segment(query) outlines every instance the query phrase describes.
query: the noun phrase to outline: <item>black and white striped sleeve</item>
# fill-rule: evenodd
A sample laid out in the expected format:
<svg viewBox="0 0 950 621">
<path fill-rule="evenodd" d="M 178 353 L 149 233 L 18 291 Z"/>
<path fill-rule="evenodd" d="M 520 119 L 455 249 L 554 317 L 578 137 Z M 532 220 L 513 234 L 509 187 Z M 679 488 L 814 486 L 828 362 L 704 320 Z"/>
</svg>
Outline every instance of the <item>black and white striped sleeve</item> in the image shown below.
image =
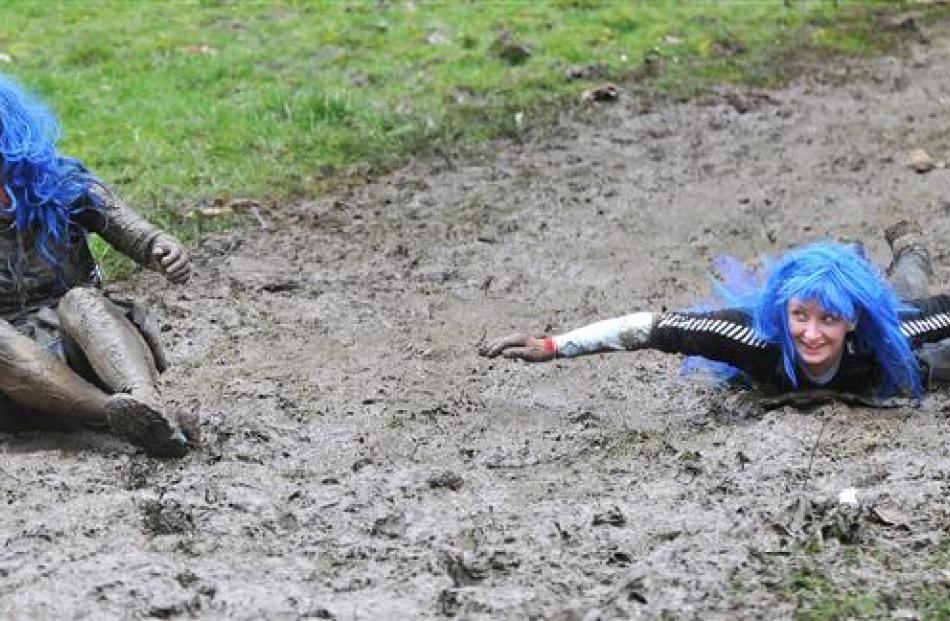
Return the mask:
<svg viewBox="0 0 950 621">
<path fill-rule="evenodd" d="M 777 349 L 758 337 L 752 329 L 750 315 L 735 308 L 709 312 L 692 312 L 680 311 L 663 313 L 658 319 L 650 335 L 650 347 L 666 352 L 700 356 L 713 360 L 725 362 L 744 371 L 755 377 L 769 372 L 774 365 Z"/>
<path fill-rule="evenodd" d="M 909 305 L 917 311 L 902 313 L 901 320 L 901 332 L 916 346 L 926 342 L 934 342 L 950 337 L 950 295 L 940 295 L 911 301 Z"/>
</svg>

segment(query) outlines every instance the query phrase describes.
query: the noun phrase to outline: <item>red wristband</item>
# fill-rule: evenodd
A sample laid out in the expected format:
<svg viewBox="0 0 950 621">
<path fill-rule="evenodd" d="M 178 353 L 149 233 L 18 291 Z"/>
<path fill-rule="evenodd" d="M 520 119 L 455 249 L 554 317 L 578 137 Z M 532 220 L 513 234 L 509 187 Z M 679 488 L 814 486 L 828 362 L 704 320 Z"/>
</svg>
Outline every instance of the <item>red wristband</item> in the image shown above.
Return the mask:
<svg viewBox="0 0 950 621">
<path fill-rule="evenodd" d="M 553 336 L 547 336 L 542 339 L 542 345 L 544 353 L 549 354 L 557 355 L 557 345 Z"/>
</svg>

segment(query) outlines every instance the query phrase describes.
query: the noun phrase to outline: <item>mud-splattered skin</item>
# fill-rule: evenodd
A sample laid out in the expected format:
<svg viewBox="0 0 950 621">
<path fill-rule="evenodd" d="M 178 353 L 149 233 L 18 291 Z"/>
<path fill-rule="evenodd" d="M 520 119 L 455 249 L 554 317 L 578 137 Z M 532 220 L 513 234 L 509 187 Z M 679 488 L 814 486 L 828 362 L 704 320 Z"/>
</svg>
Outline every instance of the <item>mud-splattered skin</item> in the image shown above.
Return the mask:
<svg viewBox="0 0 950 621">
<path fill-rule="evenodd" d="M 160 435 L 164 417 L 162 400 L 157 387 L 158 367 L 165 364 L 156 329 L 135 306 L 126 312 L 98 291 L 97 267 L 86 242 L 86 232 L 96 232 L 114 247 L 142 265 L 163 267 L 171 280 L 182 281 L 188 278 L 188 257 L 181 245 L 118 201 L 111 193 L 96 187 L 102 208 L 82 211 L 73 221 L 70 246 L 62 250 L 62 261 L 55 267 L 33 246 L 31 235 L 18 232 L 9 222 L 0 232 L 0 398 L 0 415 L 6 424 L 17 427 L 73 425 L 74 419 L 111 427 L 155 453 L 180 454 L 184 449 L 168 444 L 168 438 L 146 438 L 151 432 Z M 140 404 L 130 406 L 129 400 L 109 398 L 118 393 L 128 394 Z M 139 312 L 141 325 L 134 325 L 129 316 Z"/>
</svg>

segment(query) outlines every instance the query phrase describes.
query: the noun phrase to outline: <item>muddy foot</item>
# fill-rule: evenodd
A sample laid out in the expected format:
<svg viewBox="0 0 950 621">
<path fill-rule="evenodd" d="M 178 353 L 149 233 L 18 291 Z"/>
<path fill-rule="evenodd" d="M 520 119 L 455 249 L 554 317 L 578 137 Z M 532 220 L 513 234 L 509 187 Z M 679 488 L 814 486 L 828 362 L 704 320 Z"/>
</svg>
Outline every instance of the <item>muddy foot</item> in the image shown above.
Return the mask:
<svg viewBox="0 0 950 621">
<path fill-rule="evenodd" d="M 885 228 L 884 232 L 885 238 L 890 247 L 896 251 L 901 247 L 907 245 L 912 241 L 918 241 L 922 234 L 922 230 L 919 224 L 916 220 L 901 220 Z M 903 241 L 906 237 L 908 241 L 895 246 L 899 240 Z"/>
<path fill-rule="evenodd" d="M 143 447 L 149 455 L 159 457 L 182 457 L 188 452 L 188 441 L 179 429 L 171 424 L 163 412 L 159 409 L 125 394 L 112 395 L 107 406 L 108 419 L 113 432 L 135 444 Z"/>
</svg>

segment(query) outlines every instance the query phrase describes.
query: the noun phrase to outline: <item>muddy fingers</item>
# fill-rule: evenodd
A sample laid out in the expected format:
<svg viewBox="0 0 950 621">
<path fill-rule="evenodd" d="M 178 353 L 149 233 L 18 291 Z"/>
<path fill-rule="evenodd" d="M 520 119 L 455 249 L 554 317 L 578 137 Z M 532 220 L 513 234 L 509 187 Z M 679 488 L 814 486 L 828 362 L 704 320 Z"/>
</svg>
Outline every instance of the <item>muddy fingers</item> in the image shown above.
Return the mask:
<svg viewBox="0 0 950 621">
<path fill-rule="evenodd" d="M 515 334 L 495 339 L 479 350 L 480 355 L 491 358 L 501 355 L 506 358 L 523 360 L 531 362 L 543 362 L 553 359 L 557 353 L 557 347 L 552 337 L 536 337 L 519 334 Z"/>
</svg>

